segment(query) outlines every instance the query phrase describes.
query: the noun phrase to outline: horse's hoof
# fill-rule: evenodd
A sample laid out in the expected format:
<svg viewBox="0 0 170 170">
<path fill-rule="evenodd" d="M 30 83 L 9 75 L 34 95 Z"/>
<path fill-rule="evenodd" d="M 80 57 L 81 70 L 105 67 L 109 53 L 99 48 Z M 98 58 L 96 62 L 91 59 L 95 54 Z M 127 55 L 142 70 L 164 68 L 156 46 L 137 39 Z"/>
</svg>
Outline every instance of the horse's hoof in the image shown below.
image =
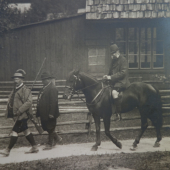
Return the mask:
<svg viewBox="0 0 170 170">
<path fill-rule="evenodd" d="M 91 149 L 91 151 L 97 151 L 98 147 L 99 146 L 93 146 Z"/>
<path fill-rule="evenodd" d="M 122 145 L 121 142 L 117 141 L 116 146 L 121 149 L 122 149 Z"/>
<path fill-rule="evenodd" d="M 129 150 L 134 151 L 137 149 L 137 146 L 132 145 L 133 146 L 129 148 L 131 149 Z"/>
<path fill-rule="evenodd" d="M 159 142 L 155 142 L 154 146 L 152 147 L 160 147 L 160 143 Z"/>
</svg>

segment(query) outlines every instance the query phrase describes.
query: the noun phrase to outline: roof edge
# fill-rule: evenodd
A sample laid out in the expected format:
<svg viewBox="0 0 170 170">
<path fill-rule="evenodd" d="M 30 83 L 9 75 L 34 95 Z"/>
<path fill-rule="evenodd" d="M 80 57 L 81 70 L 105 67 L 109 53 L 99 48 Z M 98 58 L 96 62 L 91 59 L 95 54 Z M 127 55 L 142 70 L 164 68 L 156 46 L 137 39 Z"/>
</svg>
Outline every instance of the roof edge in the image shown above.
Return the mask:
<svg viewBox="0 0 170 170">
<path fill-rule="evenodd" d="M 71 15 L 64 17 L 63 17 L 56 19 L 46 20 L 42 21 L 29 24 L 23 25 L 16 27 L 15 27 L 10 30 L 13 30 L 23 28 L 25 27 L 37 25 L 46 23 L 58 21 L 71 18 L 77 17 L 87 14 L 85 13 L 80 13 L 72 15 Z"/>
</svg>

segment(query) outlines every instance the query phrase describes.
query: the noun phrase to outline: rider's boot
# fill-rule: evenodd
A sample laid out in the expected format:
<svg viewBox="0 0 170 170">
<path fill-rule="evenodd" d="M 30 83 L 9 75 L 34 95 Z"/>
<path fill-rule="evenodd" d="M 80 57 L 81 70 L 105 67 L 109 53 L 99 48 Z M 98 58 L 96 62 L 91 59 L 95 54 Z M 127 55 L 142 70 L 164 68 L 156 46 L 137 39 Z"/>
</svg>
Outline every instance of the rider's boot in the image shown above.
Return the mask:
<svg viewBox="0 0 170 170">
<path fill-rule="evenodd" d="M 122 119 L 121 116 L 121 99 L 119 97 L 115 99 L 114 100 L 116 107 L 116 121 L 120 121 Z"/>
</svg>

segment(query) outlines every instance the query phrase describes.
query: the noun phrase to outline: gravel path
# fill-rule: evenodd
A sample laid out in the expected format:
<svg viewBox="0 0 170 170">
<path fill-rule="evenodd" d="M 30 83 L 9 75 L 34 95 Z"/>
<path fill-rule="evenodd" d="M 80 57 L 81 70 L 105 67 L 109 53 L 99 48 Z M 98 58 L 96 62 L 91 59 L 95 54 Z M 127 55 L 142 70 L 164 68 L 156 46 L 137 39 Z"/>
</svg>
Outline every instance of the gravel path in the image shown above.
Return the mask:
<svg viewBox="0 0 170 170">
<path fill-rule="evenodd" d="M 132 151 L 129 149 L 131 146 L 134 140 L 125 140 L 121 141 L 123 146 L 122 150 L 118 148 L 110 141 L 104 142 L 102 142 L 100 148 L 99 146 L 98 151 L 91 151 L 91 148 L 94 143 L 70 144 L 68 145 L 58 145 L 54 148 L 52 150 L 44 151 L 42 150 L 43 146 L 39 146 L 39 152 L 34 154 L 25 154 L 24 152 L 29 150 L 31 148 L 25 147 L 15 148 L 11 150 L 9 157 L 4 157 L 0 154 L 0 164 L 13 163 L 37 160 L 54 158 L 65 157 L 83 155 L 96 155 L 107 154 L 122 153 L 145 152 L 166 151 L 170 151 L 170 137 L 164 137 L 161 142 L 161 146 L 158 148 L 154 148 L 153 145 L 156 139 L 154 138 L 142 138 L 137 150 L 136 151 Z"/>
</svg>

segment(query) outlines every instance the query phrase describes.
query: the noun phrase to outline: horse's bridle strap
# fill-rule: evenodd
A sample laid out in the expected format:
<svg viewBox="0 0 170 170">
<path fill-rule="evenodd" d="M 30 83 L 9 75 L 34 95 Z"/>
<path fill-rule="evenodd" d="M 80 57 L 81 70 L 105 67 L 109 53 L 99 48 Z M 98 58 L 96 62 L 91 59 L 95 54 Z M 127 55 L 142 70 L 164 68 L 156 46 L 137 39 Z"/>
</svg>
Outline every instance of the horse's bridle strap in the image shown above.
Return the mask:
<svg viewBox="0 0 170 170">
<path fill-rule="evenodd" d="M 100 95 L 103 90 L 103 82 L 102 84 L 102 88 L 94 98 L 91 102 L 91 103 L 95 101 L 98 96 Z"/>
</svg>

